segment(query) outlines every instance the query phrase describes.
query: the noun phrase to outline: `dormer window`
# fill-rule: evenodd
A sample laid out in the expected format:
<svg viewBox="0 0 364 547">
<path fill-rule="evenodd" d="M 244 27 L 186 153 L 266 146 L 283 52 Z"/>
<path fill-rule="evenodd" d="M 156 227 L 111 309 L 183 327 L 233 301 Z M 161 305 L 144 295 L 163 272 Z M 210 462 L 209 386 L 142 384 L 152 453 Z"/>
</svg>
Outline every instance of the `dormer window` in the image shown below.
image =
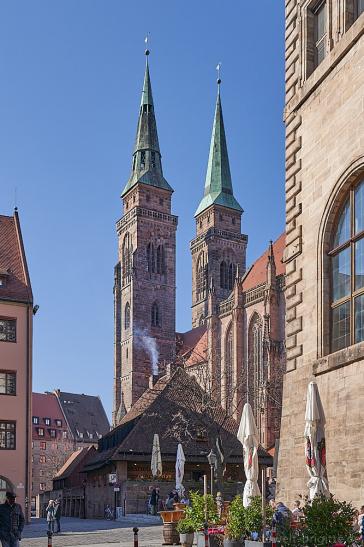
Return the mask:
<svg viewBox="0 0 364 547">
<path fill-rule="evenodd" d="M 3 287 L 5 287 L 7 283 L 8 273 L 7 271 L 3 270 L 0 269 L 0 290 Z"/>
<path fill-rule="evenodd" d="M 154 167 L 156 166 L 155 157 L 155 153 L 153 150 L 151 153 L 151 167 L 155 168 Z"/>
</svg>

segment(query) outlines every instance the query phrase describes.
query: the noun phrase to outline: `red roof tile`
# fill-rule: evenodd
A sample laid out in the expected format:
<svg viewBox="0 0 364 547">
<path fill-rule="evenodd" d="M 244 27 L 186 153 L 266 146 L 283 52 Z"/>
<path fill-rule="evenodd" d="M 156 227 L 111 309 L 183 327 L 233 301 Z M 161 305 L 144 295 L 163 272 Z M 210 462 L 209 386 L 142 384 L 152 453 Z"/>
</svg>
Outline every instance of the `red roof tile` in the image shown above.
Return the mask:
<svg viewBox="0 0 364 547">
<path fill-rule="evenodd" d="M 243 280 L 243 290 L 246 291 L 266 282 L 267 276 L 267 267 L 269 246 L 266 251 L 255 261 Z M 276 268 L 276 274 L 277 276 L 285 273 L 285 264 L 282 262 L 283 254 L 285 247 L 285 232 L 273 243 L 273 250 Z"/>
<path fill-rule="evenodd" d="M 5 284 L 0 287 L 0 299 L 32 303 L 32 294 L 23 244 L 19 220 L 17 212 L 15 212 L 13 217 L 0 215 L 0 271 L 6 272 Z"/>
</svg>

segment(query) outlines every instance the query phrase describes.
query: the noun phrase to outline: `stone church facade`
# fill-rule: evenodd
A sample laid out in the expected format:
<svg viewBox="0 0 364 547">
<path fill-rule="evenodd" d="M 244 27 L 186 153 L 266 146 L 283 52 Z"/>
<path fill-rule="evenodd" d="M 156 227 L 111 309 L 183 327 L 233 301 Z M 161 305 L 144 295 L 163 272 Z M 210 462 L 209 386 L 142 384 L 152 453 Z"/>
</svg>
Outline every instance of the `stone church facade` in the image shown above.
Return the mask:
<svg viewBox="0 0 364 547">
<path fill-rule="evenodd" d="M 317 382 L 326 418 L 326 455 L 330 491 L 342 499 L 352 500 L 356 506 L 362 505 L 364 493 L 362 417 L 364 374 L 364 346 L 363 245 L 364 211 L 363 207 L 364 177 L 364 14 L 364 3 L 360 0 L 317 1 L 307 0 L 286 0 L 286 103 L 285 108 L 286 142 L 286 247 L 284 258 L 286 266 L 286 319 L 287 373 L 284 381 L 283 404 L 278 475 L 278 498 L 291 502 L 300 493 L 306 493 L 308 476 L 304 464 L 304 427 L 307 384 L 313 380 Z"/>
<path fill-rule="evenodd" d="M 211 380 L 210 388 L 227 413 L 238 420 L 245 400 L 252 404 L 258 425 L 262 446 L 272 447 L 279 434 L 282 382 L 285 367 L 284 320 L 285 312 L 283 251 L 285 242 L 284 235 L 269 245 L 265 253 L 247 270 L 246 263 L 247 236 L 241 232 L 242 208 L 234 196 L 222 110 L 219 79 L 209 158 L 203 197 L 195 213 L 196 236 L 191 243 L 192 265 L 192 330 L 185 333 L 175 333 L 175 269 L 177 217 L 171 211 L 172 188 L 163 176 L 147 53 L 147 61 L 132 166 L 132 173 L 122 193 L 124 214 L 117 224 L 119 244 L 119 259 L 115 269 L 114 298 L 115 338 L 115 365 L 113 425 L 117 425 L 153 381 L 153 376 L 162 376 L 168 363 L 185 367 L 192 375 L 207 370 Z"/>
</svg>

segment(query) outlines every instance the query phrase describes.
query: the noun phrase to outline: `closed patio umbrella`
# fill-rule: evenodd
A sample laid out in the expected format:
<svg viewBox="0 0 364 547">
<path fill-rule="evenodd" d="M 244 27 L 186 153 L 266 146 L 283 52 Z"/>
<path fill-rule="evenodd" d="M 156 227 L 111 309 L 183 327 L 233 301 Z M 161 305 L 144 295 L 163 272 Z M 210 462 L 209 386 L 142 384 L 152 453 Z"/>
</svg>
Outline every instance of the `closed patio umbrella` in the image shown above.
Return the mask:
<svg viewBox="0 0 364 547">
<path fill-rule="evenodd" d="M 162 475 L 162 464 L 161 453 L 160 449 L 159 436 L 158 434 L 154 434 L 152 453 L 151 464 L 151 469 L 153 477 L 157 477 Z"/>
<path fill-rule="evenodd" d="M 176 462 L 175 468 L 176 474 L 176 489 L 179 493 L 183 493 L 184 488 L 183 487 L 184 468 L 185 462 L 185 457 L 183 449 L 181 444 L 178 444 Z"/>
<path fill-rule="evenodd" d="M 240 423 L 237 438 L 243 444 L 244 468 L 246 479 L 243 495 L 243 503 L 245 508 L 250 505 L 252 497 L 260 495 L 260 491 L 257 483 L 259 467 L 258 464 L 258 433 L 254 418 L 252 409 L 250 403 L 245 403 Z"/>
<path fill-rule="evenodd" d="M 309 496 L 311 500 L 317 495 L 330 496 L 327 474 L 326 464 L 325 429 L 325 416 L 316 382 L 310 382 L 308 386 L 305 419 L 305 429 L 304 433 L 305 439 L 305 449 L 306 465 L 310 478 L 307 484 L 309 491 Z"/>
</svg>

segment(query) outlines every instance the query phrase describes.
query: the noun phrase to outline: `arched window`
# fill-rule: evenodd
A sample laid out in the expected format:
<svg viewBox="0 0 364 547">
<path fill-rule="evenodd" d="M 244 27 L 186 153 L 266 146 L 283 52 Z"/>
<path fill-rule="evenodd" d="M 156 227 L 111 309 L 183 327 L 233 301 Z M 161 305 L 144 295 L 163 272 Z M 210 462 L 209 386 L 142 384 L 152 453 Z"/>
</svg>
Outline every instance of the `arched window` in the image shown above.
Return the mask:
<svg viewBox="0 0 364 547">
<path fill-rule="evenodd" d="M 199 326 L 203 326 L 205 323 L 205 319 L 204 315 L 201 315 L 199 319 Z"/>
<path fill-rule="evenodd" d="M 124 326 L 125 330 L 129 329 L 130 327 L 130 306 L 128 302 L 125 306 L 124 315 Z"/>
<path fill-rule="evenodd" d="M 151 313 L 151 324 L 153 327 L 157 327 L 161 326 L 161 316 L 158 304 L 155 301 L 152 306 Z"/>
<path fill-rule="evenodd" d="M 234 284 L 236 273 L 236 266 L 232 263 L 230 263 L 229 267 L 228 282 L 228 286 L 229 290 L 232 290 L 234 286 Z"/>
<path fill-rule="evenodd" d="M 332 246 L 329 254 L 331 261 L 332 282 L 331 305 L 331 350 L 335 351 L 364 340 L 364 180 L 349 190 L 349 195 L 340 212 L 332 242 Z"/>
<path fill-rule="evenodd" d="M 165 250 L 163 245 L 159 245 L 157 248 L 156 263 L 157 261 L 156 267 L 157 273 L 162 274 L 166 273 L 165 272 Z"/>
<path fill-rule="evenodd" d="M 226 409 L 230 411 L 233 401 L 233 356 L 234 358 L 233 349 L 233 333 L 232 326 L 230 326 L 227 333 L 225 343 L 225 401 Z"/>
<path fill-rule="evenodd" d="M 262 321 L 258 314 L 255 313 L 251 320 L 249 329 L 248 342 L 248 360 L 249 364 L 248 377 L 248 384 L 249 398 L 258 427 L 259 429 L 260 402 L 261 390 L 263 386 L 264 377 L 263 364 Z"/>
<path fill-rule="evenodd" d="M 132 270 L 132 251 L 131 238 L 129 233 L 126 233 L 124 237 L 122 248 L 122 276 L 124 284 L 129 282 L 131 278 Z"/>
<path fill-rule="evenodd" d="M 220 264 L 220 287 L 223 288 L 223 289 L 228 288 L 228 267 L 225 261 L 222 261 Z"/>
<path fill-rule="evenodd" d="M 154 244 L 150 242 L 147 246 L 147 269 L 149 273 L 155 273 L 156 269 L 155 252 Z"/>
<path fill-rule="evenodd" d="M 197 262 L 196 275 L 196 295 L 198 300 L 206 298 L 207 285 L 208 275 L 208 265 L 206 261 L 206 257 L 204 252 L 201 252 Z"/>
<path fill-rule="evenodd" d="M 15 489 L 11 482 L 6 478 L 4 476 L 0 476 L 0 503 L 4 503 L 5 501 L 6 492 L 9 491 L 15 491 Z"/>
</svg>

